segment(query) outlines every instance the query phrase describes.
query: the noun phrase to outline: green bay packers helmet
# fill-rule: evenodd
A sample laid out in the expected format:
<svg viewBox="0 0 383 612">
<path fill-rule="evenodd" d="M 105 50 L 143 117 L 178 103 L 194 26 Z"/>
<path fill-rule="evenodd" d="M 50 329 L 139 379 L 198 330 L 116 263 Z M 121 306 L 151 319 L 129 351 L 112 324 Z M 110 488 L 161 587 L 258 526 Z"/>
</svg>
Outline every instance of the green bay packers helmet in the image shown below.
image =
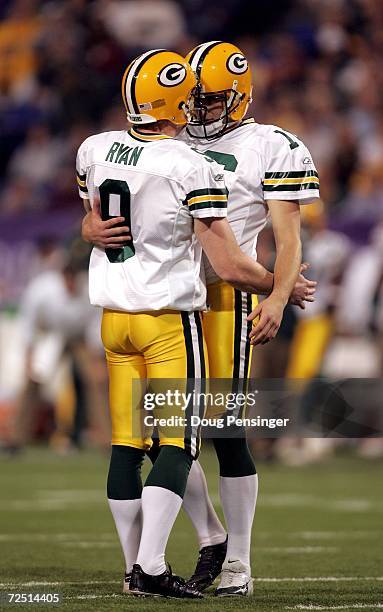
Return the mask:
<svg viewBox="0 0 383 612">
<path fill-rule="evenodd" d="M 191 92 L 196 84 L 196 79 L 190 65 L 181 55 L 162 49 L 147 51 L 135 59 L 127 68 L 122 79 L 122 94 L 129 121 L 136 125 L 147 124 L 162 120 L 167 120 L 177 125 L 185 125 L 187 121 L 189 103 Z"/>
<path fill-rule="evenodd" d="M 212 41 L 198 46 L 189 53 L 186 58 L 197 77 L 197 85 L 193 95 L 194 101 L 193 115 L 188 124 L 188 130 L 193 136 L 207 139 L 215 138 L 224 132 L 230 121 L 234 122 L 241 121 L 245 115 L 252 98 L 252 80 L 251 71 L 246 58 L 239 48 L 232 44 L 219 41 Z M 220 118 L 208 119 L 208 108 L 207 104 L 216 102 L 223 102 L 223 108 Z M 193 125 L 205 127 L 203 132 L 190 130 Z M 209 131 L 206 126 L 212 126 Z"/>
</svg>

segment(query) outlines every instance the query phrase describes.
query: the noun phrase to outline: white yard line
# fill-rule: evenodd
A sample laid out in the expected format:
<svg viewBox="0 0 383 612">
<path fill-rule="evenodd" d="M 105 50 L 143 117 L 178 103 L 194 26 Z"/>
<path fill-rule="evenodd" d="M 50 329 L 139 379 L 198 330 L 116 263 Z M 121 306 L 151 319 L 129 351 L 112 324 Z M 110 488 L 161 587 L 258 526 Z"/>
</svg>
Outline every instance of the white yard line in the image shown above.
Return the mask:
<svg viewBox="0 0 383 612">
<path fill-rule="evenodd" d="M 298 538 L 305 540 L 321 540 L 344 539 L 367 539 L 374 538 L 382 534 L 378 531 L 370 531 L 366 530 L 354 531 L 321 531 L 300 531 L 279 533 L 267 531 L 257 532 L 255 537 L 259 540 L 278 539 L 286 538 L 295 540 Z M 95 533 L 77 533 L 73 532 L 69 533 L 22 533 L 18 532 L 13 534 L 5 533 L 0 533 L 0 542 L 8 542 L 51 541 L 69 541 L 71 540 L 78 541 L 79 536 L 86 535 L 86 541 L 115 540 L 116 536 L 113 532 Z"/>
<path fill-rule="evenodd" d="M 382 535 L 377 531 L 371 531 L 365 530 L 353 531 L 303 531 L 291 532 L 287 534 L 289 538 L 295 539 L 297 537 L 308 540 L 337 539 L 351 539 L 374 538 L 377 536 Z M 273 532 L 270 534 L 275 538 L 276 534 Z"/>
<path fill-rule="evenodd" d="M 264 494 L 259 500 L 260 505 L 266 508 L 270 507 L 275 508 L 319 508 L 326 510 L 337 512 L 349 512 L 364 513 L 370 511 L 377 511 L 382 509 L 382 502 L 373 501 L 363 498 L 346 498 L 323 500 L 325 499 L 312 495 L 308 495 L 296 493 L 288 493 L 284 494 Z M 218 495 L 214 494 L 210 496 L 215 505 L 220 505 L 220 499 Z"/>
<path fill-rule="evenodd" d="M 311 495 L 297 494 L 265 494 L 260 500 L 260 504 L 269 507 L 320 507 L 329 510 L 347 512 L 366 512 L 381 506 L 364 498 L 345 498 L 326 500 Z"/>
<path fill-rule="evenodd" d="M 111 581 L 46 581 L 31 581 L 23 583 L 0 583 L 0 588 L 6 588 L 13 589 L 21 587 L 49 586 L 69 586 L 76 585 L 80 586 L 87 585 L 110 585 L 122 583 L 122 578 L 120 582 L 115 580 Z"/>
<path fill-rule="evenodd" d="M 37 542 L 39 541 L 48 542 L 52 541 L 53 543 L 62 542 L 68 543 L 69 541 L 78 542 L 81 535 L 86 535 L 82 533 L 65 533 L 45 534 L 39 533 L 35 534 L 31 533 L 24 533 L 8 534 L 0 533 L 0 542 Z M 106 542 L 111 541 L 117 541 L 116 536 L 112 533 L 99 533 L 95 534 L 86 534 L 87 539 L 85 540 L 80 540 L 84 542 L 94 542 L 96 543 L 100 541 Z"/>
<path fill-rule="evenodd" d="M 8 500 L 0 503 L 0 511 L 8 512 L 10 511 L 29 512 L 31 508 L 31 502 L 33 502 L 33 508 L 42 511 L 52 511 L 63 510 L 75 507 L 84 508 L 96 504 L 101 506 L 106 504 L 104 491 L 96 489 L 82 490 L 78 489 L 59 489 L 55 490 L 40 490 L 36 491 L 33 498 Z M 264 494 L 260 499 L 260 504 L 265 507 L 284 508 L 319 508 L 335 512 L 344 512 L 365 513 L 371 511 L 378 511 L 382 509 L 383 504 L 377 501 L 373 501 L 363 498 L 345 498 L 325 500 L 314 495 L 308 495 L 297 493 L 289 493 L 285 494 Z M 212 501 L 216 504 L 221 503 L 218 495 L 211 495 Z"/>
<path fill-rule="evenodd" d="M 327 576 L 325 577 L 289 577 L 273 578 L 265 577 L 255 578 L 255 582 L 276 582 L 274 583 L 282 582 L 280 583 L 287 582 L 342 582 L 375 581 L 383 581 L 383 576 L 371 577 L 364 577 L 360 576 L 356 577 L 345 576 L 347 577 L 339 576 Z"/>
<path fill-rule="evenodd" d="M 326 576 L 322 577 L 262 577 L 254 578 L 256 582 L 277 583 L 322 582 L 344 582 L 383 581 L 383 576 L 370 576 L 366 577 L 360 576 Z M 11 589 L 23 587 L 46 586 L 70 586 L 75 585 L 79 586 L 88 585 L 109 585 L 118 584 L 122 581 L 112 580 L 99 580 L 93 581 L 32 581 L 21 583 L 8 582 L 0 583 L 0 588 L 7 588 Z"/>
<path fill-rule="evenodd" d="M 118 546 L 117 541 L 103 541 L 99 542 L 93 541 L 81 541 L 74 542 L 76 541 L 70 542 L 60 542 L 59 544 L 64 547 L 69 548 L 95 549 L 96 548 L 114 548 Z"/>
<path fill-rule="evenodd" d="M 104 595 L 89 594 L 73 596 L 66 596 L 65 595 L 64 600 L 83 600 L 106 599 L 124 597 L 124 595 L 122 592 L 119 594 L 102 594 Z"/>
<path fill-rule="evenodd" d="M 299 604 L 293 607 L 285 607 L 285 610 L 321 611 L 330 610 L 336 610 L 381 609 L 383 608 L 383 604 L 379 603 L 376 604 L 357 604 L 333 606 L 324 606 L 316 605 L 308 604 L 310 605 Z M 124 597 L 123 593 L 119 594 L 108 594 L 100 595 L 90 594 L 74 596 L 70 596 L 64 597 L 64 600 L 85 600 L 106 599 Z"/>
<path fill-rule="evenodd" d="M 334 553 L 340 550 L 338 547 L 320 546 L 311 546 L 289 547 L 265 547 L 257 547 L 257 550 L 261 550 L 265 552 L 274 553 L 302 554 L 330 553 Z"/>
<path fill-rule="evenodd" d="M 367 604 L 359 603 L 354 604 L 342 605 L 332 606 L 328 606 L 309 604 L 307 605 L 303 604 L 299 604 L 295 606 L 291 607 L 285 607 L 285 610 L 297 610 L 312 611 L 339 610 L 343 610 L 376 609 L 383 609 L 383 603 Z"/>
</svg>

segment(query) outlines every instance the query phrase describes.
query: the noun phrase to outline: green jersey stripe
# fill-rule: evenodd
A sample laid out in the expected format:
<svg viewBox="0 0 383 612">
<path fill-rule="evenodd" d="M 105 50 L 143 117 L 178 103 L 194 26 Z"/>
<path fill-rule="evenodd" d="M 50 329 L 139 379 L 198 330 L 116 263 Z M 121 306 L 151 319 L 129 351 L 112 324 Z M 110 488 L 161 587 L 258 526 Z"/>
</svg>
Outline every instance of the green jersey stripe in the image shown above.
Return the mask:
<svg viewBox="0 0 383 612">
<path fill-rule="evenodd" d="M 309 170 L 305 171 L 301 171 L 269 172 L 265 172 L 265 179 L 276 179 L 293 178 L 318 177 L 318 173 L 313 170 Z"/>
<path fill-rule="evenodd" d="M 227 196 L 229 190 L 225 189 L 213 188 L 206 188 L 204 189 L 200 189 L 194 190 L 188 193 L 186 197 L 187 200 L 191 199 L 195 197 L 204 196 L 216 195 Z"/>
<path fill-rule="evenodd" d="M 219 201 L 209 200 L 211 201 L 207 201 L 194 204 L 190 205 L 189 208 L 190 211 L 199 210 L 209 208 L 222 209 L 226 209 L 227 207 L 227 202 L 225 201 Z"/>
<path fill-rule="evenodd" d="M 263 185 L 263 191 L 283 191 L 285 192 L 298 191 L 310 189 L 314 189 L 319 191 L 319 183 L 303 183 L 301 184 L 293 184 L 271 185 Z"/>
</svg>

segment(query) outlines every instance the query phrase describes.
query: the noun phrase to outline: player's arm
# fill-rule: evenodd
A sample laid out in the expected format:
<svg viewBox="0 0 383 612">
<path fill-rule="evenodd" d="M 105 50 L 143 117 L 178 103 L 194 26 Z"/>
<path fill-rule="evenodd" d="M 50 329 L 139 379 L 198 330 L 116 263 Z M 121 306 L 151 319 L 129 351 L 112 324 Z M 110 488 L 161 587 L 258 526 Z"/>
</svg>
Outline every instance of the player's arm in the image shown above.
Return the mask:
<svg viewBox="0 0 383 612">
<path fill-rule="evenodd" d="M 116 227 L 125 221 L 125 217 L 115 217 L 109 220 L 104 221 L 101 216 L 100 203 L 99 199 L 95 197 L 92 208 L 88 199 L 83 198 L 84 206 L 86 213 L 82 221 L 82 236 L 85 241 L 89 242 L 102 249 L 117 249 L 123 247 L 131 237 L 129 227 L 125 226 Z"/>
<path fill-rule="evenodd" d="M 243 291 L 255 293 L 270 293 L 273 286 L 273 275 L 257 262 L 243 253 L 239 247 L 232 231 L 226 218 L 219 219 L 195 219 L 194 223 L 195 233 L 211 264 L 218 276 L 235 287 Z M 261 317 L 256 329 L 260 325 L 262 330 L 255 338 L 251 339 L 252 344 L 264 343 L 274 338 L 279 328 L 282 318 L 285 304 L 278 296 L 267 298 L 268 305 Z M 255 308 L 250 317 L 253 319 L 261 312 Z"/>
<path fill-rule="evenodd" d="M 286 304 L 297 280 L 300 269 L 302 252 L 300 233 L 300 208 L 298 203 L 293 201 L 285 202 L 269 200 L 268 205 L 270 212 L 276 247 L 276 259 L 274 269 L 274 282 L 273 293 L 277 294 Z"/>
<path fill-rule="evenodd" d="M 195 219 L 194 224 L 195 232 L 216 273 L 224 280 L 240 290 L 263 295 L 269 295 L 272 291 L 274 284 L 274 275 L 257 262 L 243 253 L 237 243 L 234 235 L 228 222 L 220 223 L 221 219 L 207 218 L 209 219 Z M 308 269 L 309 265 L 305 263 L 300 266 L 300 273 L 289 297 L 289 302 L 299 306 L 304 310 L 304 301 L 314 301 L 313 295 L 315 291 L 316 282 L 308 280 L 303 276 L 303 272 Z"/>
<path fill-rule="evenodd" d="M 269 294 L 273 286 L 273 274 L 251 258 L 243 253 L 237 243 L 231 228 L 226 218 L 205 218 L 194 220 L 194 231 L 213 268 L 218 276 L 226 282 L 243 291 L 262 294 Z"/>
<path fill-rule="evenodd" d="M 259 315 L 259 322 L 249 335 L 253 344 L 265 343 L 275 336 L 280 325 L 284 309 L 297 281 L 301 265 L 300 215 L 299 204 L 293 201 L 285 202 L 269 200 L 268 204 L 271 216 L 276 246 L 276 259 L 274 269 L 274 285 L 270 296 L 261 302 L 251 314 L 248 320 L 253 320 Z M 275 326 L 275 321 L 280 312 L 279 324 Z M 309 292 L 316 289 L 308 289 Z"/>
<path fill-rule="evenodd" d="M 82 198 L 82 200 L 84 208 L 86 214 L 85 216 L 90 213 L 92 209 L 91 210 L 90 200 L 88 199 Z"/>
<path fill-rule="evenodd" d="M 253 343 L 266 342 L 270 339 L 268 318 L 269 312 L 275 313 L 276 305 L 286 305 L 293 288 L 299 286 L 303 276 L 299 274 L 301 268 L 300 214 L 299 205 L 310 202 L 319 197 L 319 178 L 309 152 L 303 143 L 292 134 L 271 126 L 264 152 L 265 168 L 264 177 L 262 182 L 265 201 L 270 211 L 276 246 L 276 260 L 274 268 L 274 286 L 271 295 L 258 305 L 254 312 L 250 315 L 249 321 L 259 314 L 259 321 L 250 334 Z M 312 296 L 315 289 L 315 283 L 302 288 L 306 293 L 305 301 L 314 301 Z"/>
<path fill-rule="evenodd" d="M 79 195 L 82 200 L 86 214 L 85 215 L 82 222 L 82 236 L 84 240 L 104 249 L 120 248 L 126 244 L 126 240 L 130 238 L 128 227 L 115 227 L 126 220 L 122 217 L 118 217 L 105 221 L 102 220 L 99 199 L 95 197 L 91 206 L 88 188 L 87 178 L 87 174 L 89 167 L 89 152 L 92 148 L 93 136 L 84 141 L 77 152 L 76 163 L 76 176 Z"/>
</svg>

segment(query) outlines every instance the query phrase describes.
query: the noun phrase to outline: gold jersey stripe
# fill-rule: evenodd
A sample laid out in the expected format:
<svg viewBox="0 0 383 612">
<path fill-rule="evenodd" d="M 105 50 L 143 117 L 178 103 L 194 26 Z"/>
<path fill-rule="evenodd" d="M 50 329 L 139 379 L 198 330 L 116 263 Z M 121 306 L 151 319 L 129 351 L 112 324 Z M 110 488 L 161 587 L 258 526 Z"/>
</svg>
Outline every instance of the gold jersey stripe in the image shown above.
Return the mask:
<svg viewBox="0 0 383 612">
<path fill-rule="evenodd" d="M 267 185 L 291 184 L 316 183 L 319 184 L 319 178 L 312 176 L 308 176 L 310 177 L 298 178 L 273 179 L 264 179 L 264 184 Z"/>
<path fill-rule="evenodd" d="M 189 206 L 198 203 L 212 200 L 217 201 L 227 201 L 227 196 L 225 195 L 213 195 L 209 194 L 209 195 L 200 196 L 196 196 L 188 200 L 188 202 Z"/>
<path fill-rule="evenodd" d="M 145 134 L 135 131 L 132 127 L 131 132 L 131 134 L 142 140 L 148 141 L 164 139 L 168 139 L 172 137 L 162 134 Z"/>
<path fill-rule="evenodd" d="M 77 177 L 77 182 L 80 187 L 86 187 L 86 181 L 83 181 L 78 178 L 80 177 Z"/>
</svg>

